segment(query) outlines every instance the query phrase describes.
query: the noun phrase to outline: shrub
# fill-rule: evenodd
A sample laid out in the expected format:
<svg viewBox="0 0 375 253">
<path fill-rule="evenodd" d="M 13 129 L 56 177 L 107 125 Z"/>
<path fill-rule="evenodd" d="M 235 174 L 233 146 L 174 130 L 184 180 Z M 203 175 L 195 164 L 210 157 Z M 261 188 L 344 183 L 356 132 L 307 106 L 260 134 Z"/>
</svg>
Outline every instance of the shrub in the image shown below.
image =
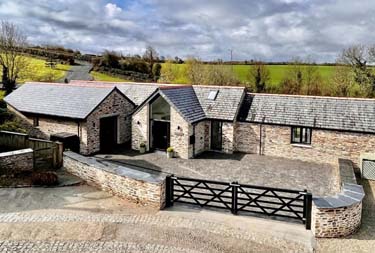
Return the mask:
<svg viewBox="0 0 375 253">
<path fill-rule="evenodd" d="M 172 147 L 168 147 L 167 150 L 167 152 L 174 152 L 174 148 Z"/>
<path fill-rule="evenodd" d="M 58 181 L 58 178 L 56 173 L 52 172 L 36 172 L 32 174 L 32 184 L 35 185 L 52 186 L 57 185 Z"/>
<path fill-rule="evenodd" d="M 145 143 L 141 142 L 143 143 L 140 143 L 140 148 L 145 148 L 146 147 Z"/>
</svg>

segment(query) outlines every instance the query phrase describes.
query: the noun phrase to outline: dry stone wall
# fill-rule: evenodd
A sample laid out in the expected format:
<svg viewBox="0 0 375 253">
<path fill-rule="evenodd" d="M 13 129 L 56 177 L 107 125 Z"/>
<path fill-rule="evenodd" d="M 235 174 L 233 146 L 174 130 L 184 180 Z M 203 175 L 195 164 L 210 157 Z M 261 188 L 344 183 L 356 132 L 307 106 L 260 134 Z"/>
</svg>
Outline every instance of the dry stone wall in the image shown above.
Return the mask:
<svg viewBox="0 0 375 253">
<path fill-rule="evenodd" d="M 362 210 L 362 201 L 365 194 L 362 186 L 356 183 L 352 162 L 349 160 L 340 159 L 337 165 L 340 173 L 340 179 L 342 183 L 341 192 L 335 196 L 327 197 L 316 197 L 313 199 L 312 216 L 312 231 L 316 237 L 325 238 L 333 238 L 347 236 L 356 232 L 359 228 L 361 224 Z"/>
<path fill-rule="evenodd" d="M 158 209 L 164 208 L 165 204 L 165 177 L 144 172 L 123 166 L 116 165 L 108 162 L 102 161 L 99 162 L 96 158 L 90 157 L 85 157 L 69 151 L 64 153 L 64 166 L 67 171 L 81 178 L 89 184 L 97 187 L 114 195 L 136 202 L 140 204 L 154 207 Z"/>
<path fill-rule="evenodd" d="M 33 150 L 29 148 L 28 149 L 16 150 L 17 151 L 6 152 L 0 153 L 0 175 L 4 175 L 15 174 L 28 171 L 32 171 L 33 169 Z"/>
</svg>

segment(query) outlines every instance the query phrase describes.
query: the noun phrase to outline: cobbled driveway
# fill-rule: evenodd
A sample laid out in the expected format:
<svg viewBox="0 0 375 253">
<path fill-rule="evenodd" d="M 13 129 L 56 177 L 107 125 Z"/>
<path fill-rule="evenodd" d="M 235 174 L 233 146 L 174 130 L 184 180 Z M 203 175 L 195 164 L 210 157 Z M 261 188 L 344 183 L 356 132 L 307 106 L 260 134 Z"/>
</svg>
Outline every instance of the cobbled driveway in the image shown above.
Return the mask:
<svg viewBox="0 0 375 253">
<path fill-rule="evenodd" d="M 337 175 L 333 166 L 326 164 L 311 163 L 282 158 L 236 153 L 231 155 L 216 153 L 206 153 L 195 159 L 167 159 L 165 153 L 156 153 L 140 154 L 134 151 L 124 151 L 114 154 L 101 154 L 96 157 L 103 158 L 125 164 L 130 164 L 152 169 L 157 172 L 167 173 L 171 173 L 177 176 L 182 176 L 205 179 L 218 180 L 229 182 L 236 181 L 240 183 L 265 186 L 301 190 L 307 189 L 315 196 L 325 196 L 334 195 L 338 190 L 338 182 Z"/>
<path fill-rule="evenodd" d="M 74 186 L 76 187 L 47 188 L 0 189 L 0 252 L 141 252 L 172 253 L 190 252 L 311 252 L 314 244 L 311 233 L 305 230 L 303 225 L 292 224 L 248 217 L 239 217 L 217 212 L 206 211 L 184 207 L 177 207 L 164 211 L 158 211 L 136 205 L 109 195 L 88 186 Z"/>
</svg>

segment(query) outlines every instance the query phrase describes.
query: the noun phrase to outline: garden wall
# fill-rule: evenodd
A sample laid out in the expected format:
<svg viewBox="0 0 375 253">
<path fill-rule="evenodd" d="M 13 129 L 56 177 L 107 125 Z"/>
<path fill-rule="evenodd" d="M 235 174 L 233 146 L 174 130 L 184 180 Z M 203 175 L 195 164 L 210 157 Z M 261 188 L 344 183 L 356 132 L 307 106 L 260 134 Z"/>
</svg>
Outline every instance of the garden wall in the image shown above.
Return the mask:
<svg viewBox="0 0 375 253">
<path fill-rule="evenodd" d="M 15 174 L 27 171 L 32 171 L 33 169 L 33 150 L 29 148 L 25 149 L 7 152 L 0 153 L 0 175 L 4 175 Z"/>
<path fill-rule="evenodd" d="M 9 150 L 17 150 L 31 148 L 34 152 L 34 160 L 33 161 L 36 168 L 35 163 L 38 162 L 38 166 L 57 169 L 61 167 L 63 162 L 62 160 L 63 144 L 59 142 L 55 142 L 46 140 L 31 138 L 27 134 L 5 131 L 0 131 L 0 147 L 3 147 Z"/>
<path fill-rule="evenodd" d="M 98 187 L 103 190 L 120 197 L 128 199 L 144 205 L 151 206 L 161 210 L 165 205 L 165 177 L 141 171 L 127 167 L 114 164 L 92 157 L 87 157 L 68 151 L 64 153 L 64 166 L 67 170 L 69 172 L 79 177 L 85 181 L 90 185 Z"/>
<path fill-rule="evenodd" d="M 361 224 L 362 208 L 362 201 L 365 195 L 364 191 L 362 186 L 357 184 L 354 172 L 353 163 L 349 160 L 339 159 L 338 163 L 341 183 L 341 192 L 335 196 L 329 197 L 317 197 L 313 199 L 312 216 L 312 231 L 316 237 L 325 238 L 333 238 L 346 236 L 352 234 L 358 230 Z"/>
</svg>

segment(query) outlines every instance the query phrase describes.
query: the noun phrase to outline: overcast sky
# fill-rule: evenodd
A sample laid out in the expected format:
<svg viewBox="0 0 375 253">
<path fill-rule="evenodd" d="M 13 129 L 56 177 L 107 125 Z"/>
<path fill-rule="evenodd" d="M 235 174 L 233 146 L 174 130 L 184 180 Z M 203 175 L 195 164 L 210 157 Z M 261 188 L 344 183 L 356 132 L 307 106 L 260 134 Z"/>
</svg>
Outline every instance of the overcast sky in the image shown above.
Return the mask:
<svg viewBox="0 0 375 253">
<path fill-rule="evenodd" d="M 154 46 L 161 55 L 172 57 L 198 56 L 206 60 L 220 59 L 228 60 L 230 56 L 229 49 L 233 49 L 234 60 L 257 59 L 277 61 L 290 59 L 294 57 L 305 57 L 309 55 L 317 61 L 334 61 L 342 48 L 356 43 L 375 44 L 375 0 L 115 0 L 111 1 L 93 0 L 0 0 L 0 19 L 11 21 L 19 25 L 28 36 L 28 41 L 34 44 L 57 44 L 86 52 L 99 53 L 106 49 L 120 51 L 124 54 L 141 54 L 147 44 Z"/>
</svg>

